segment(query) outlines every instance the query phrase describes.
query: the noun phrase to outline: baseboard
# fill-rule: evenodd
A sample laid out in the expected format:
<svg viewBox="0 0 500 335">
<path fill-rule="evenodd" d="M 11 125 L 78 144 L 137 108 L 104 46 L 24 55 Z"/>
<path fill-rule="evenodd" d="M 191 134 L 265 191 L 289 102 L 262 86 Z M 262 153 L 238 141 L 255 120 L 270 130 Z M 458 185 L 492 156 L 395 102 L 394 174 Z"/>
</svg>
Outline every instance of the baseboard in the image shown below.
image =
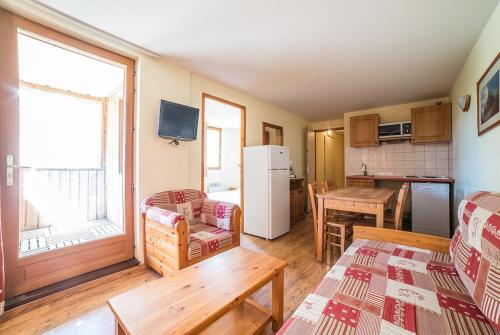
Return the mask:
<svg viewBox="0 0 500 335">
<path fill-rule="evenodd" d="M 126 269 L 139 265 L 139 261 L 133 257 L 132 259 L 115 264 L 77 276 L 31 291 L 15 297 L 10 298 L 5 301 L 5 310 L 8 310 L 47 296 L 59 292 L 85 283 Z"/>
</svg>

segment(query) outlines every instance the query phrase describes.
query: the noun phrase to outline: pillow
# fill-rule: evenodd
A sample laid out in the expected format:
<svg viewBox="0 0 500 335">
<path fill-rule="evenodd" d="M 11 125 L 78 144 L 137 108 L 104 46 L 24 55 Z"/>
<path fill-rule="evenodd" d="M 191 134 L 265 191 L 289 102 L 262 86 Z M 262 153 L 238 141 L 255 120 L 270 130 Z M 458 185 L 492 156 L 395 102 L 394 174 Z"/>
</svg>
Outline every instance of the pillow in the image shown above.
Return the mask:
<svg viewBox="0 0 500 335">
<path fill-rule="evenodd" d="M 450 245 L 450 255 L 460 278 L 474 301 L 496 330 L 500 332 L 500 201 L 500 193 L 482 192 L 477 192 L 464 199 L 459 206 L 458 215 L 459 224 L 455 232 Z"/>
<path fill-rule="evenodd" d="M 179 213 L 183 215 L 189 225 L 192 225 L 200 223 L 203 199 L 207 198 L 205 193 L 201 191 L 192 189 L 180 190 L 168 191 L 157 193 L 143 200 L 141 206 L 141 210 L 144 216 L 147 210 L 151 207 L 156 207 L 170 211 Z"/>
<path fill-rule="evenodd" d="M 201 221 L 202 223 L 217 227 L 229 231 L 234 231 L 234 228 L 231 223 L 231 217 L 233 209 L 238 205 L 230 203 L 219 201 L 212 200 L 208 199 L 204 199 L 202 208 Z"/>
</svg>

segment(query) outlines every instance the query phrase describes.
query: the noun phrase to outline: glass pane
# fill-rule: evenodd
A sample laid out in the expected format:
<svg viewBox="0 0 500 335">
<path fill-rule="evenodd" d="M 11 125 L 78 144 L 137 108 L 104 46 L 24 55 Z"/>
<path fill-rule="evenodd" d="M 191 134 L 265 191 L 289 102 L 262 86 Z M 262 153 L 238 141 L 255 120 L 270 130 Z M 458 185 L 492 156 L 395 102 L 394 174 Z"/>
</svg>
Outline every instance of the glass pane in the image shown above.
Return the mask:
<svg viewBox="0 0 500 335">
<path fill-rule="evenodd" d="M 123 135 L 124 117 L 123 105 L 124 69 L 41 41 L 23 34 L 19 34 L 20 101 L 19 152 L 20 172 L 19 217 L 19 256 L 23 257 L 124 233 L 123 197 Z"/>
<path fill-rule="evenodd" d="M 87 100 L 65 95 L 57 94 L 30 88 L 20 87 L 20 122 L 22 126 L 20 130 L 20 158 L 21 165 L 42 168 L 92 168 L 97 169 L 101 167 L 102 128 L 102 102 Z M 46 109 L 42 106 L 51 106 Z"/>
<path fill-rule="evenodd" d="M 220 168 L 220 134 L 221 136 L 220 130 L 211 128 L 207 128 L 207 168 Z"/>
</svg>

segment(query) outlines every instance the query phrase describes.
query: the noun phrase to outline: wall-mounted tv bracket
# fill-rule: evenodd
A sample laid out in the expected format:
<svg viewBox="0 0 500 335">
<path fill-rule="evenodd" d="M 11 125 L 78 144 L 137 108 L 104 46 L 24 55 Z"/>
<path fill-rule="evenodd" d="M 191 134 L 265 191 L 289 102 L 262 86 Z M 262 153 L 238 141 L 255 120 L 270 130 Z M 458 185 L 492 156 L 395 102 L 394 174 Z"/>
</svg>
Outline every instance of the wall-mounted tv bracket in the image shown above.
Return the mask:
<svg viewBox="0 0 500 335">
<path fill-rule="evenodd" d="M 167 144 L 170 145 L 171 145 L 175 147 L 179 146 L 179 141 L 175 139 L 174 139 Z"/>
</svg>

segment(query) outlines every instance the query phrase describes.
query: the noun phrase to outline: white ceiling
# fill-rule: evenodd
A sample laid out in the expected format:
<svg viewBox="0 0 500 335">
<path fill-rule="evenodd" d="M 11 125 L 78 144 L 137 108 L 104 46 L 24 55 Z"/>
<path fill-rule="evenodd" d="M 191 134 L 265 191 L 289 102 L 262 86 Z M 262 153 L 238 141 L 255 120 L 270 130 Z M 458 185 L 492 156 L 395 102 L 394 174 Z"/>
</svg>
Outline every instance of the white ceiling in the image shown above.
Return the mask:
<svg viewBox="0 0 500 335">
<path fill-rule="evenodd" d="M 198 0 L 147 0 L 143 1 L 127 0 L 38 0 L 48 6 L 100 29 L 164 56 L 173 62 L 194 72 L 220 82 L 311 120 L 322 120 L 340 117 L 342 112 L 437 97 L 447 96 L 465 60 L 486 22 L 499 0 L 359 0 L 355 1 L 337 0 L 254 0 L 250 1 Z"/>
</svg>

